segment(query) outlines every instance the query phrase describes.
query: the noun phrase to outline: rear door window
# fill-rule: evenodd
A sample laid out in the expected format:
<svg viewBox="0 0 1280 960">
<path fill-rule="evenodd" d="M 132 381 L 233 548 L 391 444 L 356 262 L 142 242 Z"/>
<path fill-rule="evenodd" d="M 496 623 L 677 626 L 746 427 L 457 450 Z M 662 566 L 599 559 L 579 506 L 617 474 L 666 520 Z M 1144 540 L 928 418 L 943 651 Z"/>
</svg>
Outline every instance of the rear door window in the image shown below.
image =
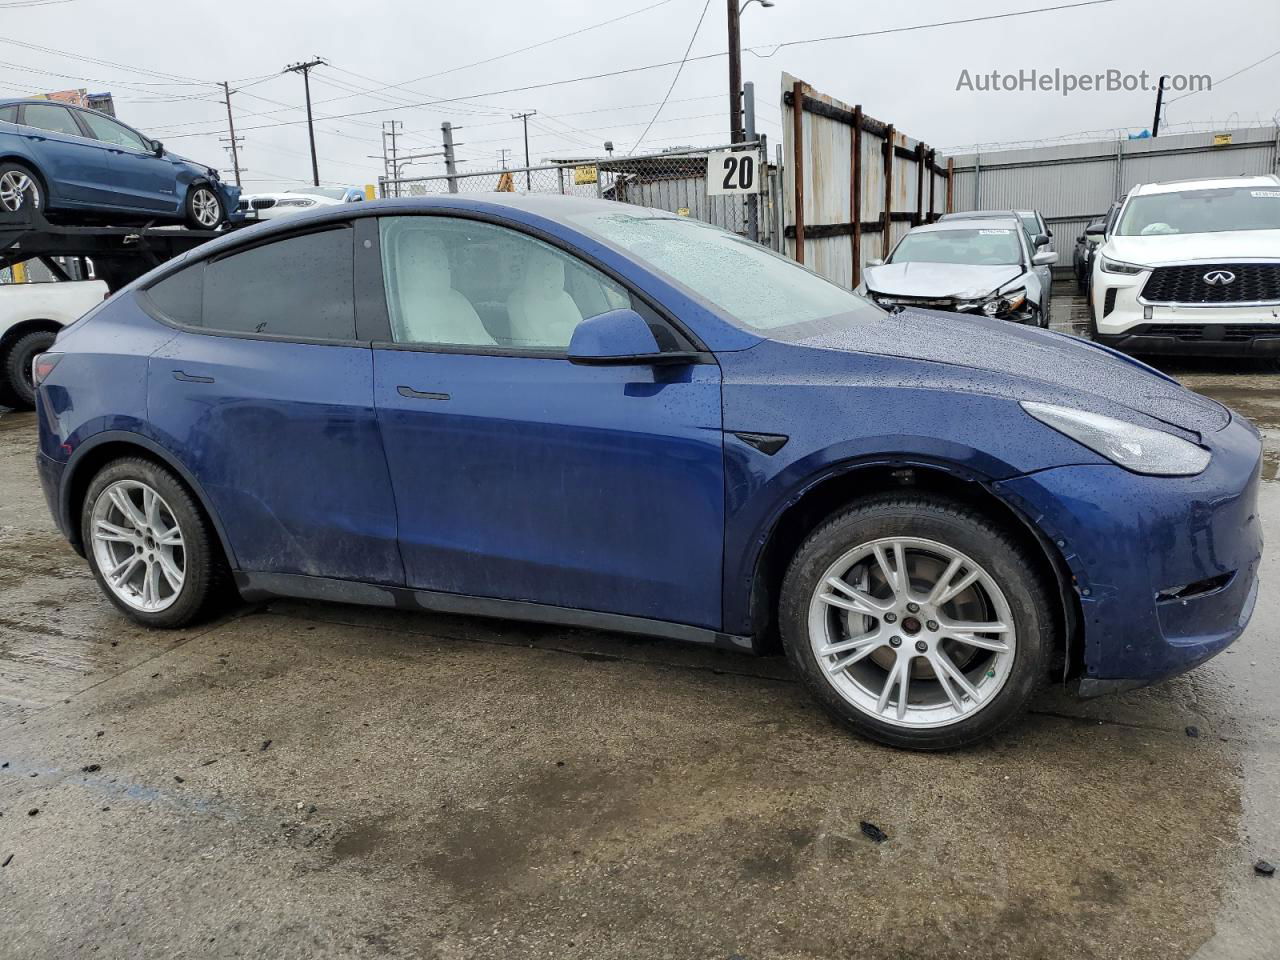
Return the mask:
<svg viewBox="0 0 1280 960">
<path fill-rule="evenodd" d="M 10 106 L 0 107 L 0 121 L 14 123 L 17 117 L 17 105 L 8 105 Z"/>
<path fill-rule="evenodd" d="M 203 326 L 212 330 L 334 340 L 355 340 L 353 249 L 353 231 L 347 224 L 334 228 L 267 243 L 208 263 L 205 269 L 202 312 Z"/>
<path fill-rule="evenodd" d="M 23 121 L 25 125 L 56 133 L 78 137 L 84 136 L 68 108 L 53 104 L 25 104 L 23 111 Z"/>
<path fill-rule="evenodd" d="M 274 335 L 289 338 L 351 341 L 356 340 L 352 229 L 347 225 L 290 237 L 187 267 L 151 286 L 146 292 L 152 306 L 165 318 L 183 325 L 227 333 Z"/>
</svg>

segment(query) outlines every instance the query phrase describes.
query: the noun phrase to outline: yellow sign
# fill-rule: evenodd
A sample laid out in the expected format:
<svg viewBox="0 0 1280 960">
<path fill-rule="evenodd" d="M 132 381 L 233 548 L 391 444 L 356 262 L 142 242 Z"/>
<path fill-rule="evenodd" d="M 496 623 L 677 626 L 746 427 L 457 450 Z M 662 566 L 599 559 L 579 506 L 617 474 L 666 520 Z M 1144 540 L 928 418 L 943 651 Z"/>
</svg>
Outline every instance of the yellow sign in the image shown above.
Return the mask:
<svg viewBox="0 0 1280 960">
<path fill-rule="evenodd" d="M 598 171 L 595 165 L 574 167 L 574 181 L 575 185 L 581 185 L 596 184 L 598 177 Z"/>
<path fill-rule="evenodd" d="M 1228 133 L 1223 134 L 1215 134 L 1214 139 L 1214 145 L 1228 145 L 1232 143 L 1232 134 Z"/>
<path fill-rule="evenodd" d="M 690 215 L 690 209 L 687 207 L 681 207 L 676 210 L 678 216 L 686 217 Z"/>
<path fill-rule="evenodd" d="M 364 185 L 365 200 L 372 200 L 376 199 L 376 190 L 374 184 L 368 184 Z"/>
</svg>

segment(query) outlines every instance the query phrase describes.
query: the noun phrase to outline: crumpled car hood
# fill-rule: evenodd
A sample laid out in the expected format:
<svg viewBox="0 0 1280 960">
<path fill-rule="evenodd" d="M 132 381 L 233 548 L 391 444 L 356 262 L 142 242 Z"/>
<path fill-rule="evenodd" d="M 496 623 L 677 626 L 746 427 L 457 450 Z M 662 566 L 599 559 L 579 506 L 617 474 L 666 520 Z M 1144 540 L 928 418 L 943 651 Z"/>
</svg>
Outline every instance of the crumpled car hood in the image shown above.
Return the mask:
<svg viewBox="0 0 1280 960">
<path fill-rule="evenodd" d="M 1192 392 L 1166 376 L 1133 359 L 1077 337 L 978 316 L 908 308 L 895 314 L 876 315 L 866 312 L 839 318 L 820 332 L 790 341 L 801 346 L 922 360 L 982 370 L 1061 391 L 1064 405 L 1071 406 L 1070 396 L 1085 393 L 1104 401 L 1097 412 L 1107 413 L 1107 405 L 1118 405 L 1191 432 L 1210 433 L 1227 426 L 1231 415 L 1224 406 Z M 1110 415 L 1124 418 L 1122 410 L 1114 410 Z"/>
<path fill-rule="evenodd" d="M 909 262 L 888 264 L 865 268 L 865 280 L 868 291 L 893 295 L 932 298 L 954 297 L 973 298 L 985 296 L 1024 273 L 1023 269 L 1016 265 L 981 265 Z"/>
</svg>

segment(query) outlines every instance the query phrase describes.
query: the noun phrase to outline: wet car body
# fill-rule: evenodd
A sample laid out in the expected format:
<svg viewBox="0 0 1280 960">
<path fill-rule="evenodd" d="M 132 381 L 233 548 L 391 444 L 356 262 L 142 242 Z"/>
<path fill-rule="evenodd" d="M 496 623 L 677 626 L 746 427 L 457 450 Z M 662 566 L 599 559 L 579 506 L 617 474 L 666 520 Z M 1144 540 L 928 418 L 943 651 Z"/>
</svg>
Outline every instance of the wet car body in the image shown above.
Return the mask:
<svg viewBox="0 0 1280 960">
<path fill-rule="evenodd" d="M 1259 436 L 1248 422 L 1130 358 L 1071 337 L 981 317 L 912 309 L 891 313 L 869 308 L 760 333 L 666 274 L 650 268 L 574 220 L 587 213 L 628 216 L 620 204 L 555 197 L 452 198 L 360 204 L 255 228 L 255 245 L 299 227 L 393 216 L 469 217 L 536 234 L 598 265 L 680 323 L 695 348 L 674 365 L 577 368 L 562 359 L 388 351 L 376 307 L 382 269 L 357 250 L 356 286 L 373 298 L 362 338 L 339 345 L 207 336 L 164 322 L 144 289 L 198 260 L 230 254 L 241 240 L 218 240 L 138 281 L 58 338 L 60 362 L 40 385 L 40 475 L 54 518 L 72 545 L 85 549 L 76 520 L 87 477 L 105 448 L 135 447 L 182 476 L 211 517 L 242 591 L 542 619 L 760 650 L 769 648 L 776 577 L 804 515 L 837 497 L 871 489 L 939 488 L 997 512 L 1030 534 L 1055 580 L 1054 612 L 1067 627 L 1066 671 L 1080 668 L 1086 693 L 1147 683 L 1191 668 L 1238 637 L 1256 597 L 1260 536 L 1255 504 L 1261 452 Z M 435 414 L 468 440 L 433 480 L 481 526 L 449 528 L 467 547 L 426 545 L 461 566 L 486 561 L 508 573 L 487 592 L 422 588 L 407 575 L 401 551 L 419 551 L 388 478 L 386 455 L 401 456 L 388 426 Z M 1024 402 L 1062 405 L 1162 431 L 1209 451 L 1209 467 L 1192 477 L 1149 476 L 1131 472 L 1027 414 Z M 485 513 L 504 514 L 518 491 L 536 493 L 542 506 L 537 520 L 485 528 Z M 422 414 L 394 384 L 427 383 L 464 409 Z M 235 354 L 256 347 L 276 378 L 256 381 Z M 240 454 L 233 464 L 209 456 L 234 436 Z M 358 496 L 311 499 L 321 476 L 326 487 Z M 206 352 L 203 371 L 180 344 L 188 338 Z M 493 473 L 518 446 L 518 471 Z M 501 485 L 478 497 L 476 477 Z M 465 384 L 484 389 L 468 400 Z"/>
</svg>

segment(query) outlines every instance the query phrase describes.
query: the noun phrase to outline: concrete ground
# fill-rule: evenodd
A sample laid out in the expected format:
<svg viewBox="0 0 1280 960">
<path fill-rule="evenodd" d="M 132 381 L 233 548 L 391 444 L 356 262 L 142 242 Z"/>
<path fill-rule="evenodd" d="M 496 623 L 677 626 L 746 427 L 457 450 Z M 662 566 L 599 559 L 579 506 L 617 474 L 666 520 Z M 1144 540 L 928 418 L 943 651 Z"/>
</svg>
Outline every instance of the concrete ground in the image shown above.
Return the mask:
<svg viewBox="0 0 1280 960">
<path fill-rule="evenodd" d="M 33 415 L 0 416 L 0 957 L 318 957 L 817 958 L 1273 958 L 1280 955 L 1280 879 L 1254 876 L 1254 859 L 1280 860 L 1280 595 L 1274 590 L 1280 561 L 1280 396 L 1276 375 L 1236 363 L 1166 365 L 1187 383 L 1251 416 L 1270 436 L 1262 506 L 1269 544 L 1261 602 L 1247 635 L 1227 653 L 1188 675 L 1139 693 L 1084 703 L 1051 691 L 1017 727 L 982 747 L 940 756 L 902 753 L 859 740 L 832 726 L 792 679 L 784 662 L 586 631 L 285 601 L 241 609 L 196 630 L 168 634 L 134 628 L 101 597 L 85 566 L 53 530 L 33 473 Z M 1080 305 L 1064 292 L 1054 322 L 1082 325 Z M 865 819 L 889 834 L 878 846 L 859 833 Z"/>
</svg>

